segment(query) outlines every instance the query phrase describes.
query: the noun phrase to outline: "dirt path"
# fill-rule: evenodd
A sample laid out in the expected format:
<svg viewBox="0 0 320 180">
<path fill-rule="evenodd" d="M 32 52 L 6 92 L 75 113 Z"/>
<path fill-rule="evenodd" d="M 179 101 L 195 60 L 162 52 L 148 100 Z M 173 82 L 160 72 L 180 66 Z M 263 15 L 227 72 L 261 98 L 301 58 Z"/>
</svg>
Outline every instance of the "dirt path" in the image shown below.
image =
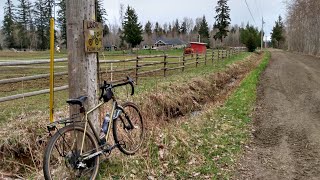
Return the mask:
<svg viewBox="0 0 320 180">
<path fill-rule="evenodd" d="M 308 56 L 304 56 L 281 51 L 273 51 L 270 64 L 261 78 L 258 95 L 257 107 L 253 124 L 253 140 L 239 163 L 234 179 L 277 179 L 281 180 L 286 179 L 320 179 L 320 59 Z"/>
</svg>

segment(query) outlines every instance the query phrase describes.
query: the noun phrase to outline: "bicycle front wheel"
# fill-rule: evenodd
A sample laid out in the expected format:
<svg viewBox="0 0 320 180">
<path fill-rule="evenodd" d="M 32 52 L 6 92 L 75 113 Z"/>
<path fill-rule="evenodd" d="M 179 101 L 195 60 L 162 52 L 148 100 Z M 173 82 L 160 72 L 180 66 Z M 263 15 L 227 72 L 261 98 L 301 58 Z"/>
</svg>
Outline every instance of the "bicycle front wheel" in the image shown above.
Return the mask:
<svg viewBox="0 0 320 180">
<path fill-rule="evenodd" d="M 113 134 L 115 142 L 119 145 L 118 146 L 119 150 L 125 154 L 130 155 L 131 155 L 135 154 L 142 144 L 142 143 L 144 139 L 144 126 L 141 114 L 139 110 L 138 106 L 131 102 L 127 102 L 122 105 L 123 111 L 121 115 L 120 115 L 118 119 L 114 120 L 113 125 Z"/>
<path fill-rule="evenodd" d="M 80 126 L 74 125 L 70 125 L 63 128 L 56 132 L 49 142 L 46 148 L 44 156 L 43 165 L 43 169 L 45 180 L 75 179 L 95 179 L 98 172 L 99 164 L 99 156 L 97 156 L 85 161 L 81 161 L 80 150 L 81 152 L 82 140 L 85 135 L 85 140 L 83 146 L 83 153 L 88 155 L 97 152 L 99 147 L 97 142 L 94 136 L 89 132 L 84 133 L 84 128 Z"/>
</svg>

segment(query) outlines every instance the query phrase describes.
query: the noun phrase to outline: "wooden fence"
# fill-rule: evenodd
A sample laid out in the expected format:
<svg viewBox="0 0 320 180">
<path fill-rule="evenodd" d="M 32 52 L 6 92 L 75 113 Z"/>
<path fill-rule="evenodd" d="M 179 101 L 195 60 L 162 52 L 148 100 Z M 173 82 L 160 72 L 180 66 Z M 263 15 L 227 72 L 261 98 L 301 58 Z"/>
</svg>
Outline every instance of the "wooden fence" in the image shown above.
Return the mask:
<svg viewBox="0 0 320 180">
<path fill-rule="evenodd" d="M 130 75 L 138 83 L 140 78 L 148 76 L 161 76 L 165 77 L 168 76 L 169 72 L 176 72 L 177 70 L 181 72 L 185 71 L 186 68 L 197 67 L 201 64 L 205 65 L 210 64 L 218 63 L 219 61 L 237 54 L 246 49 L 238 46 L 237 48 L 230 48 L 226 50 L 216 49 L 207 50 L 207 52 L 203 54 L 195 54 L 179 56 L 170 56 L 166 54 L 161 55 L 145 56 L 138 56 L 134 58 L 130 59 L 120 60 L 103 60 L 99 61 L 100 66 L 103 65 L 107 65 L 106 72 L 101 72 L 101 74 L 104 74 L 110 81 L 112 83 L 123 81 L 123 79 L 115 79 L 112 77 L 123 77 L 123 75 Z M 21 77 L 5 79 L 0 80 L 0 85 L 40 79 L 49 77 L 49 74 L 40 74 L 31 76 Z M 42 90 L 30 92 L 14 95 L 4 97 L 0 97 L 0 102 L 11 101 L 17 99 L 49 93 L 49 89 Z M 35 61 L 20 61 L 0 62 L 0 66 L 17 66 L 26 65 L 45 64 L 49 64 L 49 60 L 37 60 Z M 68 85 L 57 87 L 53 90 L 60 91 L 68 89 Z M 124 68 L 119 68 L 115 65 L 121 63 L 127 63 L 127 66 Z M 59 76 L 68 75 L 68 72 L 60 72 L 55 74 L 55 76 Z M 67 62 L 67 59 L 58 59 L 54 62 Z"/>
</svg>

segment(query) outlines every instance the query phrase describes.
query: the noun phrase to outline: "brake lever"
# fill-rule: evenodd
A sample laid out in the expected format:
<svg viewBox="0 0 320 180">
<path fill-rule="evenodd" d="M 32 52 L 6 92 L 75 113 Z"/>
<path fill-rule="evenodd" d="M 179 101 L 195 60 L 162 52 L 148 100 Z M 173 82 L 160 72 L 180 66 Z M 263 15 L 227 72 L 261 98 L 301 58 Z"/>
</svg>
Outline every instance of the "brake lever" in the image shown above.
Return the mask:
<svg viewBox="0 0 320 180">
<path fill-rule="evenodd" d="M 128 76 L 127 75 L 127 80 L 132 83 L 135 84 L 134 80 Z"/>
</svg>

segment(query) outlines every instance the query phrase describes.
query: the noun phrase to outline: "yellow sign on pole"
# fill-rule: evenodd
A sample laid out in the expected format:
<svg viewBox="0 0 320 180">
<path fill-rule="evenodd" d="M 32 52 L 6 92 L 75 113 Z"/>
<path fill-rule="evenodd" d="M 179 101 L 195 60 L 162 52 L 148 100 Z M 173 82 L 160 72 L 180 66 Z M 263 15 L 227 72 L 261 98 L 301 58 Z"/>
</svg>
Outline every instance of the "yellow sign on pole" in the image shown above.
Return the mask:
<svg viewBox="0 0 320 180">
<path fill-rule="evenodd" d="M 89 21 L 85 20 L 84 23 L 85 42 L 85 52 L 98 52 L 103 50 L 103 45 L 102 41 L 103 37 L 103 28 L 102 23 L 97 22 L 93 21 Z"/>
</svg>

